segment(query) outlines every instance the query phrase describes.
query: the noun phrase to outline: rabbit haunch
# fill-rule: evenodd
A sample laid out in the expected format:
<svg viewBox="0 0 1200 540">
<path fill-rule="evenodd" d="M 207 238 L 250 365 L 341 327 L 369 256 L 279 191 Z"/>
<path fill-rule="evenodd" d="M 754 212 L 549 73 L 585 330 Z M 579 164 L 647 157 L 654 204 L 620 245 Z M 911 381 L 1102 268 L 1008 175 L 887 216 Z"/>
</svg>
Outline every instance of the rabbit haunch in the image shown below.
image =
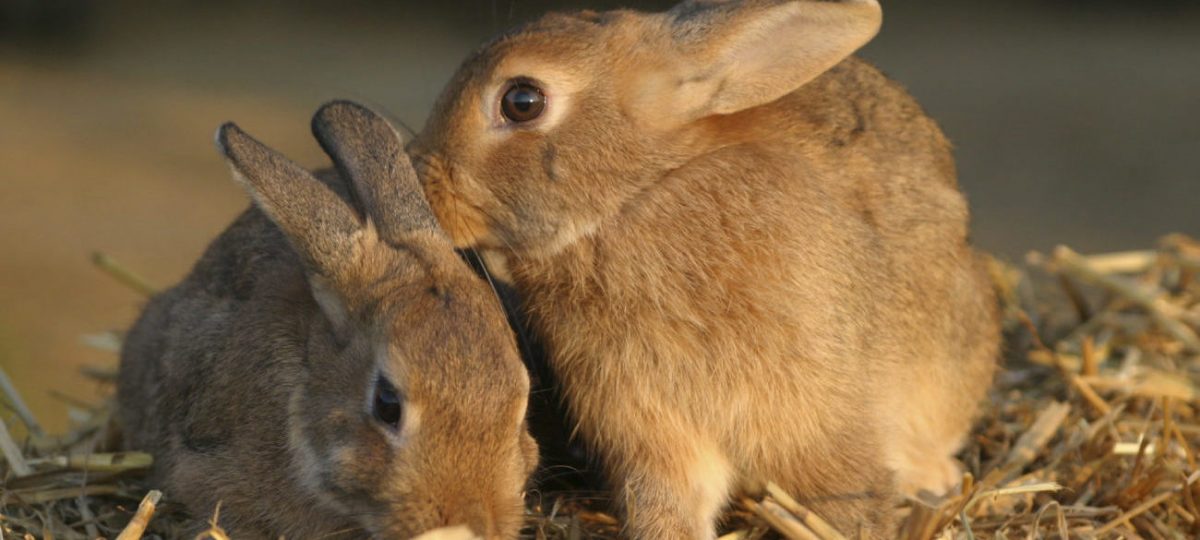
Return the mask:
<svg viewBox="0 0 1200 540">
<path fill-rule="evenodd" d="M 954 454 L 965 436 L 994 370 L 999 335 L 994 300 L 981 259 L 967 243 L 968 208 L 957 188 L 951 148 L 938 128 L 903 89 L 851 54 L 875 35 L 882 19 L 875 0 L 839 1 L 690 1 L 664 13 L 625 12 L 554 14 L 503 35 L 471 55 L 448 85 L 427 124 L 409 148 L 434 212 L 457 245 L 481 248 L 489 261 L 499 262 L 524 299 L 530 327 L 543 340 L 579 433 L 604 463 L 633 539 L 714 538 L 717 515 L 736 492 L 755 492 L 773 480 L 848 534 L 887 539 L 894 526 L 890 505 L 898 494 L 945 491 L 959 480 Z M 502 99 L 537 103 L 536 114 L 512 115 Z"/>
<path fill-rule="evenodd" d="M 312 538 L 339 535 L 407 538 L 448 525 L 487 539 L 514 539 L 523 519 L 522 489 L 536 461 L 536 449 L 523 426 L 529 383 L 503 312 L 486 285 L 459 259 L 429 211 L 397 135 L 383 119 L 358 105 L 334 101 L 316 113 L 313 131 L 341 173 L 316 177 L 228 124 L 219 131 L 218 145 L 255 203 L 214 242 L 184 281 L 151 300 L 125 342 L 118 386 L 120 420 L 130 446 L 154 453 L 156 484 L 198 518 L 209 517 L 220 504 L 221 525 L 237 538 Z"/>
</svg>

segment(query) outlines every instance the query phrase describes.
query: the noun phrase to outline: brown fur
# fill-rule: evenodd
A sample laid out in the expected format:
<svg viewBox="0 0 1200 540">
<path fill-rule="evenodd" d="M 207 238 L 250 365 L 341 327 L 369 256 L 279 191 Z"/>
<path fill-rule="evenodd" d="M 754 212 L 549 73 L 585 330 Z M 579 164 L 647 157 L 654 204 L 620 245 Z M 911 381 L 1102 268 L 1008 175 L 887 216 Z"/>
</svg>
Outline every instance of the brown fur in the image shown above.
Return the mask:
<svg viewBox="0 0 1200 540">
<path fill-rule="evenodd" d="M 489 539 L 514 538 L 522 520 L 522 488 L 536 461 L 536 450 L 523 425 L 529 383 L 502 311 L 488 288 L 460 261 L 430 213 L 396 134 L 381 118 L 355 105 L 335 101 L 316 114 L 314 131 L 343 174 L 315 177 L 228 124 L 220 131 L 219 144 L 256 203 L 213 243 L 185 281 L 151 300 L 125 342 L 119 381 L 120 417 L 131 447 L 151 451 L 156 457 L 155 474 L 170 500 L 181 502 L 197 517 L 207 518 L 220 503 L 222 524 L 237 538 L 410 537 L 437 526 L 463 524 Z M 373 419 L 371 409 L 376 374 L 383 373 L 399 388 L 405 408 L 401 431 L 395 433 Z"/>
<path fill-rule="evenodd" d="M 545 342 L 581 436 L 599 452 L 626 512 L 628 532 L 633 539 L 714 538 L 716 516 L 733 493 L 758 491 L 771 480 L 797 495 L 851 536 L 886 538 L 892 534 L 891 504 L 896 494 L 946 490 L 959 479 L 954 458 L 993 373 L 999 335 L 994 300 L 979 258 L 967 243 L 968 208 L 957 188 L 951 149 L 938 128 L 903 90 L 865 62 L 847 56 L 873 36 L 880 22 L 875 0 L 841 2 L 692 1 L 660 15 L 625 11 L 548 16 L 486 45 L 463 65 L 410 149 L 434 211 L 457 245 L 483 247 L 525 296 L 530 324 Z M 550 99 L 544 117 L 524 126 L 498 121 L 495 103 L 515 76 L 535 80 Z"/>
</svg>

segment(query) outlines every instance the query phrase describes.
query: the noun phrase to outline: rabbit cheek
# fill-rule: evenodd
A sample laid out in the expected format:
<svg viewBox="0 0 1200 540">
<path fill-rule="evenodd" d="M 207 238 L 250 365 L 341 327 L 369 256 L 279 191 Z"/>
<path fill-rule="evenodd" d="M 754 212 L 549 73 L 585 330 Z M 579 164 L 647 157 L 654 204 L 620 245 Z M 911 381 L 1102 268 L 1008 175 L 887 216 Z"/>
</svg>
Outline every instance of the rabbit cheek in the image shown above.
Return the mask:
<svg viewBox="0 0 1200 540">
<path fill-rule="evenodd" d="M 381 537 L 408 537 L 434 525 L 415 520 L 414 516 L 424 515 L 420 501 L 424 500 L 420 477 L 400 454 L 394 451 L 390 444 L 374 434 L 374 428 L 367 428 L 355 445 L 336 448 L 330 453 L 328 483 L 323 487 L 328 497 L 335 498 L 338 506 L 346 516 L 356 516 L 362 527 Z"/>
<path fill-rule="evenodd" d="M 349 503 L 338 485 L 345 485 L 344 474 L 327 456 L 323 458 L 321 450 L 314 445 L 301 424 L 293 423 L 289 430 L 289 442 L 291 450 L 293 473 L 303 488 L 322 505 L 339 513 L 348 515 L 355 512 L 354 506 Z"/>
<path fill-rule="evenodd" d="M 581 179 L 569 157 L 564 155 L 554 143 L 532 134 L 519 134 L 492 152 L 482 164 L 476 177 L 487 180 L 489 190 L 485 215 L 489 222 L 492 245 L 482 247 L 514 250 L 529 254 L 551 254 L 570 244 L 593 228 L 589 223 L 593 221 L 592 208 L 578 202 Z"/>
</svg>

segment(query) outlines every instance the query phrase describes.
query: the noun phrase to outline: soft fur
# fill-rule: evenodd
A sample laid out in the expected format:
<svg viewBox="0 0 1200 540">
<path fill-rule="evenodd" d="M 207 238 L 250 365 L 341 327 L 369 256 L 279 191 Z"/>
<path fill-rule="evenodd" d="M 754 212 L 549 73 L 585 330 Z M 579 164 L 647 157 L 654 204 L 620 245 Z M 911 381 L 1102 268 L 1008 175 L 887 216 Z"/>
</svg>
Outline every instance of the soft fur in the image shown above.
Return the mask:
<svg viewBox="0 0 1200 540">
<path fill-rule="evenodd" d="M 491 292 L 458 257 L 433 218 L 395 132 L 381 118 L 354 104 L 334 101 L 314 117 L 314 132 L 338 165 L 341 175 L 325 174 L 319 180 L 230 125 L 219 131 L 219 146 L 256 203 L 217 239 L 183 282 L 153 299 L 129 334 L 123 350 L 119 384 L 120 416 L 129 446 L 154 453 L 156 478 L 170 500 L 181 502 L 198 518 L 208 518 L 220 504 L 221 524 L 236 538 L 407 538 L 443 525 L 462 525 L 454 537 L 466 537 L 465 527 L 488 539 L 515 538 L 523 517 L 522 489 L 536 461 L 536 450 L 523 425 L 529 382 L 503 314 Z M 371 409 L 377 375 L 385 374 L 398 387 L 405 408 L 398 433 L 373 420 Z"/>
<path fill-rule="evenodd" d="M 624 509 L 628 535 L 640 540 L 715 538 L 715 521 L 734 493 L 755 493 L 771 480 L 796 495 L 848 535 L 885 539 L 893 533 L 892 504 L 897 494 L 942 493 L 957 483 L 960 473 L 954 458 L 993 374 L 999 334 L 993 295 L 979 257 L 967 243 L 968 208 L 957 187 L 951 148 L 938 128 L 905 91 L 863 61 L 848 56 L 874 36 L 882 19 L 876 1 L 695 1 L 660 14 L 629 12 L 554 14 L 502 36 L 470 57 L 447 87 L 425 129 L 408 147 L 436 215 L 457 245 L 483 249 L 494 270 L 510 278 L 525 299 L 529 323 L 546 345 L 580 435 L 599 453 Z M 497 103 L 512 80 L 533 80 L 549 99 L 544 116 L 526 125 L 504 122 Z"/>
</svg>

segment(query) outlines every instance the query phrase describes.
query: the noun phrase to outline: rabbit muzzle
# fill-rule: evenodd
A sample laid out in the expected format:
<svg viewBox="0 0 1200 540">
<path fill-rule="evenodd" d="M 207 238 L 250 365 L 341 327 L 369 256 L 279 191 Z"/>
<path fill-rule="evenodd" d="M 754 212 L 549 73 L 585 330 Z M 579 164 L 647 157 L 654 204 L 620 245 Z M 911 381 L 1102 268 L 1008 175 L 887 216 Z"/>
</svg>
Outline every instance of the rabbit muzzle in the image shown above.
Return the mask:
<svg viewBox="0 0 1200 540">
<path fill-rule="evenodd" d="M 412 159 L 423 189 L 437 219 L 442 228 L 447 232 L 456 248 L 474 248 L 496 243 L 490 220 L 475 199 L 466 194 L 467 188 L 479 185 L 463 177 L 463 173 L 445 160 L 434 154 L 414 153 Z"/>
</svg>

